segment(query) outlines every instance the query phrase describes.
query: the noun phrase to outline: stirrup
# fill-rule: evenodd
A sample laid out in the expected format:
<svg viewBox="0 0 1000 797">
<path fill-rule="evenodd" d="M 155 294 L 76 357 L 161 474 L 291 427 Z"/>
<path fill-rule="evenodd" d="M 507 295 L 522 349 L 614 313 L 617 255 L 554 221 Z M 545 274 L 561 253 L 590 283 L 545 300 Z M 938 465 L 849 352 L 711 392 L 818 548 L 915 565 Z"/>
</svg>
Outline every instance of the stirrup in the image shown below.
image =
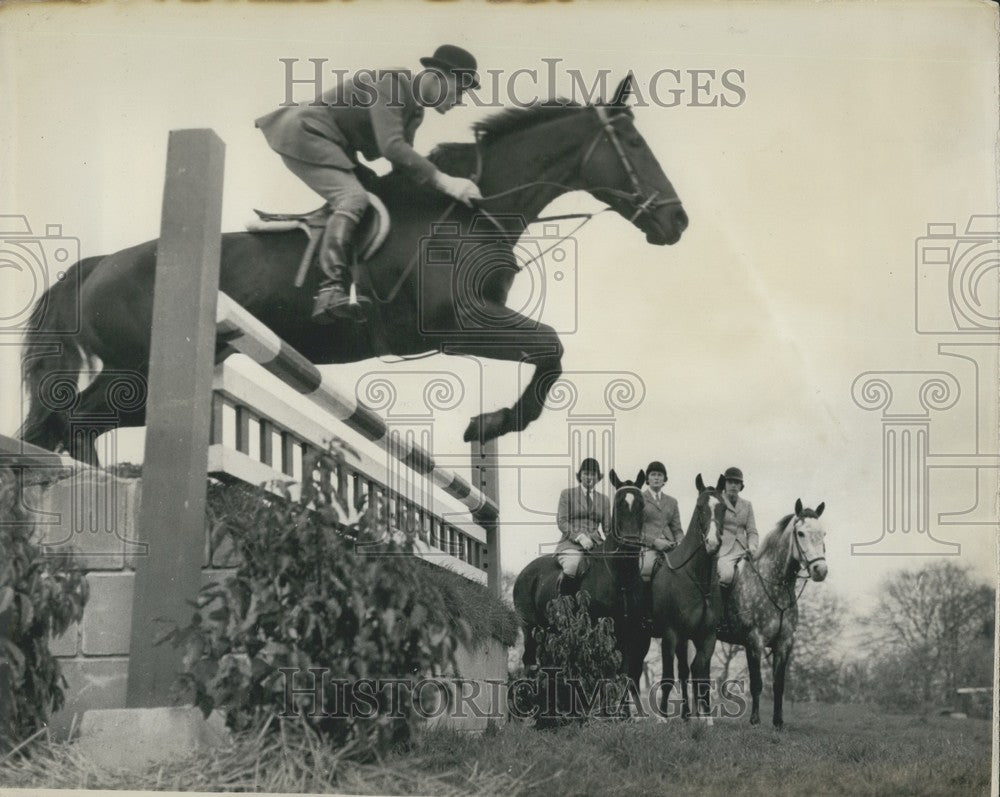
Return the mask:
<svg viewBox="0 0 1000 797">
<path fill-rule="evenodd" d="M 316 294 L 312 316 L 313 322 L 321 324 L 328 324 L 340 319 L 351 318 L 354 312 L 351 307 L 349 298 L 339 285 L 332 285 L 321 288 Z M 330 294 L 339 294 L 338 300 L 331 303 Z"/>
</svg>

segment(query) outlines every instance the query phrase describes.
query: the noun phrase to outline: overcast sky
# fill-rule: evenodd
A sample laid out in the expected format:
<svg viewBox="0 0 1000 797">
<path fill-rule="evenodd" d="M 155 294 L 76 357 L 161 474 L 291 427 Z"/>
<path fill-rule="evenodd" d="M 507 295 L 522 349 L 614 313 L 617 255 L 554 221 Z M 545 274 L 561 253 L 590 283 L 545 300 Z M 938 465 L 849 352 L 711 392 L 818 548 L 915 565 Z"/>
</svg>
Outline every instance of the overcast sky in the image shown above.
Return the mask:
<svg viewBox="0 0 1000 797">
<path fill-rule="evenodd" d="M 931 412 L 930 454 L 996 453 L 996 348 L 975 392 L 973 363 L 937 353 L 945 339 L 997 343 L 995 333 L 961 338 L 915 333 L 915 243 L 929 223 L 956 222 L 960 238 L 971 214 L 997 214 L 997 54 L 993 4 L 573 4 L 573 8 L 434 4 L 17 6 L 0 15 L 0 83 L 4 121 L 0 129 L 0 214 L 24 214 L 38 235 L 53 223 L 80 242 L 81 255 L 100 254 L 157 236 L 168 129 L 211 126 L 227 144 L 223 229 L 240 229 L 252 207 L 307 209 L 318 201 L 281 163 L 252 123 L 285 98 L 283 58 L 299 59 L 305 76 L 309 58 L 329 58 L 329 68 L 414 67 L 442 41 L 466 46 L 484 69 L 502 70 L 502 89 L 515 68 L 537 68 L 543 98 L 549 94 L 543 59 L 559 58 L 555 93 L 569 93 L 571 69 L 593 81 L 606 68 L 611 86 L 631 68 L 644 91 L 658 70 L 679 70 L 679 104 L 636 108 L 636 123 L 684 201 L 691 225 L 677 246 L 657 248 L 620 217 L 606 213 L 576 234 L 575 291 L 549 280 L 539 316 L 564 330 L 566 372 L 588 372 L 583 401 L 593 402 L 602 373 L 632 372 L 641 383 L 641 402 L 615 414 L 615 465 L 632 476 L 652 458 L 664 461 L 686 525 L 694 504 L 695 474 L 711 479 L 731 464 L 743 469 L 760 528 L 765 532 L 801 498 L 809 506 L 825 500 L 831 587 L 863 606 L 872 585 L 890 569 L 924 562 L 907 556 L 852 556 L 850 545 L 877 540 L 882 530 L 882 428 L 879 411 L 862 411 L 851 398 L 851 383 L 864 371 L 949 371 L 961 390 L 952 409 Z M 961 544 L 961 558 L 985 578 L 994 578 L 996 527 L 985 524 L 997 482 L 996 469 L 933 468 L 928 502 L 935 537 Z M 549 514 L 569 477 L 565 467 L 508 469 L 501 483 L 504 567 L 515 571 L 559 535 Z M 528 369 L 437 357 L 408 368 L 454 372 L 466 387 L 465 399 L 434 428 L 438 454 L 465 456 L 460 433 L 480 399 L 488 410 L 513 402 Z M 526 454 L 567 454 L 567 412 L 554 409 L 518 439 L 503 439 L 500 451 L 508 465 L 527 465 Z M 469 124 L 492 110 L 465 106 L 444 117 L 430 113 L 416 140 L 422 151 L 441 141 L 470 141 Z M 715 70 L 711 91 L 721 92 L 721 73 L 738 69 L 744 96 L 737 106 L 694 107 L 691 70 Z M 18 423 L 14 350 L 6 339 L 0 353 L 4 387 L 1 431 L 11 433 Z M 370 371 L 403 368 L 372 362 L 328 371 L 349 386 Z M 6 271 L 8 317 L 29 291 L 22 275 Z M 573 194 L 550 207 L 552 213 L 601 207 L 587 196 Z M 970 511 L 967 525 L 940 525 L 937 514 Z M 532 280 L 520 277 L 514 299 L 530 300 Z M 996 267 L 979 289 L 995 297 Z M 948 291 L 946 279 L 923 291 Z"/>
</svg>

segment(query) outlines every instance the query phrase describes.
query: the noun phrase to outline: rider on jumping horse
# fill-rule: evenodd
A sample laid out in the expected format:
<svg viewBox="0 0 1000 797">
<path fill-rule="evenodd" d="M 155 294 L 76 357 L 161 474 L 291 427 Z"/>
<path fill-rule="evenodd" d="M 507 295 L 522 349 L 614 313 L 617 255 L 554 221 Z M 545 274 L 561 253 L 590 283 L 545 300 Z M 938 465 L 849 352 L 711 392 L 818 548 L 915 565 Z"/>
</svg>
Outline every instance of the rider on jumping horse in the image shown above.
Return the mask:
<svg viewBox="0 0 1000 797">
<path fill-rule="evenodd" d="M 578 487 L 564 489 L 559 498 L 557 522 L 562 538 L 556 548 L 557 561 L 562 570 L 559 583 L 559 595 L 572 595 L 576 593 L 578 572 L 585 552 L 604 540 L 600 530 L 608 531 L 611 521 L 611 508 L 608 498 L 593 488 L 602 477 L 599 463 L 594 458 L 586 458 L 582 462 L 577 474 Z"/>
<path fill-rule="evenodd" d="M 413 76 L 408 70 L 363 71 L 321 95 L 320 102 L 284 106 L 256 120 L 269 144 L 293 173 L 326 200 L 331 209 L 320 264 L 325 276 L 316 297 L 312 318 L 319 323 L 329 323 L 337 317 L 350 316 L 349 299 L 352 236 L 369 204 L 367 193 L 355 174 L 358 151 L 369 160 L 382 156 L 418 184 L 428 184 L 466 205 L 482 197 L 477 186 L 470 180 L 443 173 L 412 147 L 416 131 L 428 106 L 444 114 L 458 103 L 462 90 L 479 88 L 476 58 L 462 48 L 442 44 L 432 56 L 419 59 L 425 70 Z"/>
</svg>

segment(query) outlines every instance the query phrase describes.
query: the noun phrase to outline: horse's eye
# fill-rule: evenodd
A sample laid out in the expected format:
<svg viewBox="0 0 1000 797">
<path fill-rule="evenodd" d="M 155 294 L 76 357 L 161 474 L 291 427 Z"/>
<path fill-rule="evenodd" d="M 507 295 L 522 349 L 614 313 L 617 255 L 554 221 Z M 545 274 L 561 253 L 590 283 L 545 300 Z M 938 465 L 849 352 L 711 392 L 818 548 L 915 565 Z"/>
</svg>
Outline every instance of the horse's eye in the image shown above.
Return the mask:
<svg viewBox="0 0 1000 797">
<path fill-rule="evenodd" d="M 799 537 L 804 537 L 805 535 L 806 534 L 802 531 L 800 529 L 797 533 Z"/>
</svg>

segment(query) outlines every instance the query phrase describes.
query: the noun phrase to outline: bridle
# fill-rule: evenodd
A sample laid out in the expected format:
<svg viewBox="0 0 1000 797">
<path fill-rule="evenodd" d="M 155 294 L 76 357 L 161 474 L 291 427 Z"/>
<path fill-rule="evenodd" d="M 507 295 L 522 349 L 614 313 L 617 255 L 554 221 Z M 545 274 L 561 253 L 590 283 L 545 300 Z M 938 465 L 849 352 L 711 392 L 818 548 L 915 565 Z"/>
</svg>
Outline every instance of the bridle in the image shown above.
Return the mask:
<svg viewBox="0 0 1000 797">
<path fill-rule="evenodd" d="M 779 633 L 783 622 L 784 613 L 796 605 L 811 579 L 811 567 L 814 563 L 825 560 L 825 555 L 809 559 L 798 540 L 797 533 L 801 524 L 806 520 L 806 516 L 796 515 L 791 522 L 790 534 L 792 538 L 789 551 L 790 556 L 795 559 L 797 565 L 795 579 L 804 581 L 797 594 L 794 593 L 794 589 L 789 584 L 789 589 L 791 596 L 790 603 L 784 607 L 779 605 L 767 588 L 767 583 L 751 558 L 746 558 L 746 562 L 757 576 L 765 595 L 771 603 L 780 613 L 779 624 Z"/>
<path fill-rule="evenodd" d="M 631 192 L 609 187 L 590 188 L 591 193 L 605 193 L 629 203 L 634 211 L 629 220 L 632 224 L 642 215 L 648 215 L 659 207 L 682 204 L 680 197 L 660 198 L 657 191 L 647 196 L 644 191 L 635 168 L 620 141 L 619 134 L 614 125 L 618 120 L 632 118 L 627 111 L 610 115 L 602 105 L 587 106 L 594 110 L 600 122 L 600 127 L 584 152 L 576 169 L 577 175 L 583 171 L 603 137 L 607 136 L 615 150 L 632 186 Z M 554 240 L 552 244 L 522 264 L 521 268 L 530 264 L 564 241 L 572 237 L 591 219 L 611 209 L 610 206 L 591 213 L 571 213 L 546 216 L 534 220 L 532 224 L 562 220 L 583 218 L 582 222 L 574 227 L 570 232 Z M 579 190 L 580 186 L 573 186 L 548 180 L 533 180 L 481 198 L 485 202 L 536 187 L 546 186 L 559 188 L 568 191 Z M 395 298 L 417 263 L 419 255 L 419 250 L 403 271 L 391 290 L 384 298 L 376 296 L 380 303 L 391 303 Z M 469 179 L 478 184 L 482 174 L 483 162 L 481 141 L 482 135 L 477 133 L 475 141 L 476 169 Z M 476 213 L 488 219 L 504 237 L 513 235 L 494 215 L 477 204 Z M 453 201 L 435 223 L 444 222 L 450 215 L 459 202 Z M 522 230 L 512 233 L 517 238 Z"/>
<path fill-rule="evenodd" d="M 669 553 L 665 553 L 663 557 L 664 564 L 672 571 L 679 570 L 689 563 L 700 550 L 704 549 L 709 556 L 713 555 L 708 552 L 707 543 L 713 525 L 718 523 L 711 510 L 711 506 L 707 505 L 709 520 L 702 531 L 702 537 L 701 544 L 693 549 L 690 555 L 681 563 L 677 565 L 672 564 L 670 560 Z"/>
<path fill-rule="evenodd" d="M 807 519 L 801 515 L 797 515 L 794 520 L 791 532 L 792 540 L 792 545 L 795 549 L 794 557 L 798 565 L 796 573 L 796 578 L 802 578 L 811 579 L 811 569 L 813 564 L 821 561 L 825 562 L 825 554 L 809 560 L 804 550 L 799 542 L 797 533 L 801 524 Z M 803 568 L 805 571 L 805 576 L 801 575 Z"/>
<path fill-rule="evenodd" d="M 650 213 L 652 209 L 670 205 L 680 205 L 681 201 L 678 197 L 668 198 L 658 198 L 659 192 L 655 191 L 647 196 L 644 191 L 635 168 L 621 143 L 618 132 L 614 126 L 616 120 L 632 118 L 626 112 L 610 115 L 604 107 L 596 105 L 592 107 L 602 125 L 585 151 L 578 168 L 578 172 L 582 173 L 602 138 L 606 135 L 616 152 L 633 188 L 631 193 L 611 188 L 595 188 L 593 192 L 604 192 L 623 199 L 634 207 L 636 212 L 628 219 L 631 224 L 642 215 Z"/>
</svg>

